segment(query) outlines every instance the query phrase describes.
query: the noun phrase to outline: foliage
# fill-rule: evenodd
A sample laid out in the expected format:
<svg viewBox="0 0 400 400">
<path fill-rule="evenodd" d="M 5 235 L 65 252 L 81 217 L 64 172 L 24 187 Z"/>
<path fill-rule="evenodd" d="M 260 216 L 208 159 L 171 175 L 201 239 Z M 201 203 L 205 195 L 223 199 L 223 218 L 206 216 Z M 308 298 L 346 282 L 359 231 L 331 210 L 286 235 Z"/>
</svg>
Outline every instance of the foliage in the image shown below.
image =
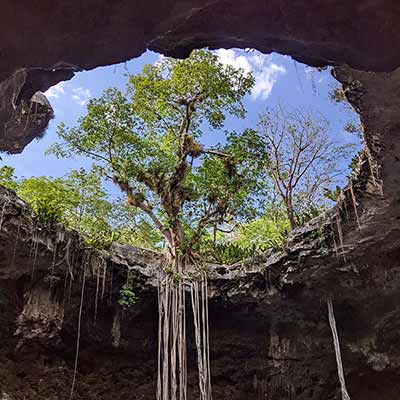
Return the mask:
<svg viewBox="0 0 400 400">
<path fill-rule="evenodd" d="M 259 253 L 264 252 L 271 248 L 283 248 L 287 235 L 290 229 L 290 224 L 283 207 L 277 207 L 269 206 L 262 217 L 246 224 L 241 225 L 238 229 L 237 236 L 233 241 L 243 248 L 250 248 Z"/>
<path fill-rule="evenodd" d="M 254 256 L 257 250 L 253 247 L 244 247 L 239 244 L 235 242 L 227 241 L 218 242 L 214 242 L 210 239 L 203 239 L 201 244 L 201 248 L 202 254 L 206 257 L 208 261 L 215 262 L 219 264 L 231 264 Z"/>
<path fill-rule="evenodd" d="M 0 167 L 0 183 L 16 191 L 43 221 L 57 221 L 79 231 L 91 245 L 105 246 L 115 241 L 157 250 L 169 247 L 172 254 L 198 254 L 220 263 L 234 262 L 273 248 L 283 248 L 288 230 L 304 223 L 320 213 L 325 199 L 334 201 L 338 190 L 331 187 L 339 172 L 339 159 L 347 158 L 351 145 L 339 146 L 329 138 L 327 122 L 316 113 L 282 108 L 268 109 L 260 116 L 256 129 L 247 129 L 242 132 L 221 132 L 228 114 L 238 118 L 246 116 L 243 97 L 250 92 L 254 83 L 254 76 L 232 66 L 222 65 L 213 53 L 203 50 L 193 52 L 186 61 L 163 58 L 154 65 L 147 65 L 139 75 L 129 76 L 125 93 L 115 88 L 106 89 L 102 96 L 89 102 L 86 115 L 81 118 L 76 126 L 70 128 L 62 124 L 57 128 L 60 141 L 48 150 L 59 157 L 86 156 L 94 161 L 94 167 L 88 172 L 83 169 L 73 171 L 66 177 L 54 179 L 46 177 L 17 179 L 11 167 Z M 125 198 L 110 202 L 103 187 L 104 179 L 111 181 L 120 188 Z M 219 131 L 222 142 L 208 149 L 203 142 L 204 133 Z M 331 90 L 330 97 L 339 104 L 347 104 L 345 92 L 337 86 Z M 344 128 L 351 133 L 359 133 L 359 124 L 349 120 Z"/>
<path fill-rule="evenodd" d="M 275 202 L 270 202 L 261 216 L 250 221 L 241 223 L 230 229 L 226 226 L 224 232 L 210 229 L 194 249 L 205 256 L 210 261 L 223 264 L 231 264 L 247 258 L 252 258 L 265 252 L 271 249 L 280 249 L 284 248 L 287 235 L 290 229 L 290 224 L 282 206 L 277 205 Z"/>
<path fill-rule="evenodd" d="M 337 103 L 342 103 L 347 102 L 347 100 L 345 92 L 341 86 L 335 86 L 337 87 L 332 87 L 329 92 L 329 98 L 333 101 Z"/>
<path fill-rule="evenodd" d="M 44 222 L 52 221 L 57 222 L 62 222 L 63 220 L 64 213 L 69 206 L 69 194 L 67 189 L 64 185 L 62 179 L 53 179 L 46 177 L 34 177 L 26 179 L 22 179 L 17 188 L 17 194 L 24 200 L 28 202 L 36 216 Z"/>
<path fill-rule="evenodd" d="M 358 123 L 353 122 L 355 121 L 347 121 L 344 127 L 344 130 L 349 133 L 352 134 L 356 134 L 359 136 L 361 136 L 361 125 Z"/>
<path fill-rule="evenodd" d="M 111 210 L 111 204 L 106 200 L 107 195 L 101 188 L 101 182 L 98 177 L 93 171 L 87 172 L 83 169 L 73 171 L 64 178 L 33 177 L 21 180 L 16 193 L 29 204 L 36 215 L 43 221 L 62 222 L 68 226 L 80 232 L 91 245 L 106 245 L 112 237 L 112 231 L 108 221 Z"/>
<path fill-rule="evenodd" d="M 102 187 L 102 183 L 97 173 L 93 170 L 88 172 L 83 169 L 71 171 L 68 175 L 62 178 L 41 177 L 17 178 L 14 173 L 14 168 L 4 165 L 0 170 L 0 185 L 16 191 L 21 198 L 28 203 L 36 217 L 45 223 L 52 222 L 61 222 L 70 228 L 74 229 L 84 236 L 89 245 L 104 247 L 115 241 L 145 248 L 158 249 L 162 246 L 162 238 L 149 222 L 137 216 L 133 218 L 132 210 L 119 199 L 111 203 L 107 198 L 107 194 Z"/>
<path fill-rule="evenodd" d="M 362 156 L 365 149 L 361 149 L 358 153 L 354 155 L 350 162 L 349 166 L 352 172 L 355 172 L 359 167 L 360 163 L 360 159 L 362 159 Z"/>
<path fill-rule="evenodd" d="M 341 188 L 338 186 L 337 185 L 334 189 L 324 188 L 324 197 L 330 200 L 335 203 L 336 203 L 341 193 Z"/>
<path fill-rule="evenodd" d="M 124 307 L 125 308 L 130 308 L 135 304 L 137 303 L 138 299 L 137 295 L 136 294 L 133 289 L 133 287 L 127 284 L 125 284 L 119 293 L 120 295 L 118 302 L 118 304 Z"/>
<path fill-rule="evenodd" d="M 18 186 L 17 178 L 14 174 L 14 168 L 8 166 L 4 166 L 0 168 L 0 185 L 12 190 L 16 190 Z"/>
<path fill-rule="evenodd" d="M 129 206 L 121 199 L 117 199 L 113 204 L 111 219 L 111 224 L 114 231 L 114 240 L 116 241 L 134 246 L 146 248 L 153 250 L 161 250 L 164 246 L 164 239 L 162 235 L 151 223 L 146 216 Z"/>
<path fill-rule="evenodd" d="M 84 155 L 95 160 L 98 174 L 113 181 L 123 192 L 130 207 L 141 212 L 160 232 L 175 256 L 177 251 L 186 254 L 191 253 L 193 247 L 207 231 L 208 226 L 219 226 L 238 218 L 245 218 L 252 208 L 250 194 L 254 180 L 241 174 L 240 160 L 235 159 L 233 143 L 229 141 L 230 137 L 238 139 L 238 135 L 227 136 L 228 143 L 208 149 L 199 141 L 207 128 L 213 130 L 222 128 L 227 113 L 242 119 L 246 112 L 241 98 L 249 93 L 254 83 L 254 78 L 240 69 L 221 64 L 214 53 L 203 51 L 193 51 L 191 56 L 184 60 L 163 59 L 154 65 L 145 66 L 141 74 L 129 77 L 126 96 L 116 89 L 107 89 L 101 97 L 90 101 L 86 114 L 75 127 L 60 126 L 58 132 L 61 142 L 52 147 L 50 151 L 60 157 L 72 157 L 76 155 Z"/>
<path fill-rule="evenodd" d="M 332 101 L 348 110 L 352 110 L 351 106 L 347 100 L 346 93 L 342 87 L 338 85 L 331 88 L 329 92 L 329 97 Z M 362 128 L 360 120 L 359 120 L 358 116 L 346 121 L 346 122 L 343 128 L 348 133 L 357 135 L 362 140 Z"/>
<path fill-rule="evenodd" d="M 318 205 L 310 205 L 307 209 L 301 210 L 301 211 L 297 213 L 296 218 L 298 226 L 301 226 L 307 223 L 307 222 L 321 214 L 325 209 L 326 211 L 326 206 L 321 204 L 316 204 Z"/>
<path fill-rule="evenodd" d="M 64 179 L 64 184 L 68 191 L 69 195 L 69 207 L 66 211 L 64 218 L 67 225 L 79 231 L 87 240 L 89 244 L 98 245 L 106 245 L 113 240 L 112 228 L 110 225 L 110 219 L 112 211 L 112 205 L 107 198 L 107 194 L 102 188 L 102 183 L 98 175 L 94 169 L 88 172 L 82 169 L 73 171 Z"/>
</svg>

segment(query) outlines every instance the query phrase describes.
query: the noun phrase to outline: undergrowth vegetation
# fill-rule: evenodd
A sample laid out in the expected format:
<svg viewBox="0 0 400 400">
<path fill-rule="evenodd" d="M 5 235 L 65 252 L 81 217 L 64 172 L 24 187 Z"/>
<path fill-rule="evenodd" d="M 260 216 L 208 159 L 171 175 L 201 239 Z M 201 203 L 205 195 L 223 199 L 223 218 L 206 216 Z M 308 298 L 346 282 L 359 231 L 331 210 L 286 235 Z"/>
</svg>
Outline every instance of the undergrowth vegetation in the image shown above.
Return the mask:
<svg viewBox="0 0 400 400">
<path fill-rule="evenodd" d="M 247 113 L 241 100 L 251 89 L 254 83 L 252 75 L 228 66 L 222 66 L 211 52 L 197 51 L 185 62 L 166 58 L 154 65 L 146 65 L 142 74 L 128 76 L 126 94 L 114 88 L 107 89 L 102 96 L 89 102 L 87 113 L 75 128 L 59 127 L 60 142 L 49 151 L 61 157 L 83 154 L 95 162 L 90 171 L 80 168 L 58 179 L 46 176 L 26 178 L 15 176 L 13 168 L 6 166 L 0 167 L 0 184 L 13 190 L 29 204 L 34 214 L 43 222 L 61 222 L 80 233 L 91 246 L 108 247 L 113 241 L 154 250 L 164 250 L 168 245 L 167 230 L 175 229 L 179 217 L 179 235 L 187 237 L 193 251 L 209 261 L 227 264 L 258 255 L 271 249 L 283 249 L 289 231 L 318 215 L 338 198 L 341 189 L 334 184 L 336 176 L 342 174 L 340 159 L 347 159 L 354 148 L 350 145 L 338 145 L 328 136 L 329 124 L 318 112 L 290 109 L 282 105 L 264 110 L 255 126 L 240 132 L 225 132 L 225 141 L 207 149 L 199 139 L 205 129 L 221 131 L 227 113 L 241 119 Z M 345 108 L 349 108 L 344 90 L 335 85 L 329 94 L 332 101 Z M 110 195 L 105 180 L 116 182 L 128 200 Z M 361 128 L 354 118 L 346 122 L 344 130 L 360 136 Z M 175 218 L 168 217 L 167 197 L 177 192 L 176 200 L 169 198 L 171 211 L 179 202 Z M 350 168 L 357 163 L 357 154 L 351 162 Z M 133 176 L 137 180 L 134 186 L 129 181 Z M 181 157 L 181 161 L 174 164 L 174 157 Z"/>
<path fill-rule="evenodd" d="M 117 88 L 107 88 L 101 96 L 90 100 L 85 113 L 72 128 L 60 123 L 58 130 L 59 140 L 47 151 L 59 158 L 75 159 L 83 156 L 92 163 L 91 170 L 75 169 L 62 178 L 38 177 L 25 178 L 16 177 L 12 168 L 5 166 L 0 169 L 0 184 L 14 191 L 29 204 L 35 216 L 43 223 L 60 222 L 80 233 L 91 247 L 105 247 L 117 242 L 163 251 L 165 256 L 158 273 L 159 333 L 157 400 L 187 400 L 186 319 L 187 300 L 191 305 L 198 365 L 200 399 L 211 400 L 208 305 L 208 262 L 230 264 L 254 257 L 273 249 L 284 249 L 288 233 L 318 215 L 340 196 L 340 190 L 334 185 L 336 176 L 343 175 L 343 160 L 347 160 L 353 149 L 351 144 L 338 144 L 331 138 L 329 122 L 317 112 L 294 109 L 280 105 L 274 108 L 266 108 L 252 127 L 236 131 L 225 130 L 226 118 L 243 119 L 247 112 L 243 98 L 251 94 L 256 81 L 252 73 L 222 62 L 214 52 L 197 49 L 185 60 L 162 58 L 157 63 L 145 66 L 140 74 L 128 76 L 125 93 Z M 119 306 L 127 310 L 138 301 L 134 280 L 129 276 L 119 293 Z M 336 88 L 330 95 L 335 102 L 342 103 L 347 95 Z M 218 133 L 219 141 L 209 144 L 203 140 L 206 132 Z M 112 197 L 107 189 L 114 184 L 123 198 Z M 71 390 L 73 396 L 79 349 L 79 327 L 78 334 L 74 379 Z M 345 127 L 351 133 L 358 133 L 358 127 L 350 120 Z M 84 270 L 79 321 L 81 317 L 86 271 Z M 96 310 L 100 278 L 97 273 Z"/>
</svg>

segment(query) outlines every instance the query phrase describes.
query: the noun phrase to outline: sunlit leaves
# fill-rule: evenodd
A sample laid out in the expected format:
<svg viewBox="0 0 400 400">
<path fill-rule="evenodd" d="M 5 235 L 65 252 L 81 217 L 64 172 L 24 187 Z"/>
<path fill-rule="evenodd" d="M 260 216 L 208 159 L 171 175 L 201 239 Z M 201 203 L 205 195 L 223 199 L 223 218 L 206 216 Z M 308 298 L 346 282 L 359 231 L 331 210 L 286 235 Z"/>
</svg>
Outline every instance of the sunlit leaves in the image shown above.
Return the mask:
<svg viewBox="0 0 400 400">
<path fill-rule="evenodd" d="M 0 185 L 12 190 L 16 190 L 18 185 L 17 182 L 16 178 L 14 174 L 14 168 L 8 166 L 4 166 L 0 168 Z"/>
<path fill-rule="evenodd" d="M 226 113 L 242 118 L 245 114 L 245 109 L 241 99 L 247 94 L 249 94 L 254 83 L 254 77 L 250 74 L 246 74 L 241 70 L 228 65 L 223 65 L 215 54 L 202 50 L 193 51 L 190 57 L 184 60 L 175 60 L 167 58 L 163 58 L 155 64 L 146 66 L 141 74 L 129 78 L 128 92 L 132 97 L 136 115 L 155 129 L 165 129 L 168 125 L 173 129 L 177 129 L 180 119 L 184 112 L 184 103 L 195 97 L 201 99 L 197 106 L 192 123 L 194 127 L 199 127 L 204 121 L 214 128 L 222 128 Z"/>
<path fill-rule="evenodd" d="M 147 65 L 140 74 L 128 78 L 126 95 L 115 89 L 107 89 L 100 98 L 91 100 L 87 108 L 87 114 L 80 119 L 77 126 L 70 128 L 60 125 L 58 134 L 62 142 L 53 146 L 50 151 L 61 158 L 82 154 L 95 160 L 98 174 L 117 183 L 126 193 L 131 205 L 139 208 L 160 226 L 173 230 L 184 229 L 186 238 L 196 238 L 210 223 L 221 224 L 235 216 L 243 217 L 251 209 L 250 192 L 251 177 L 246 175 L 244 158 L 235 153 L 241 136 L 236 134 L 234 144 L 228 137 L 228 144 L 211 149 L 204 149 L 200 139 L 205 129 L 219 129 L 223 126 L 227 113 L 239 118 L 245 115 L 243 97 L 251 92 L 254 81 L 253 76 L 241 70 L 221 63 L 216 55 L 208 51 L 198 50 L 185 60 L 162 59 L 153 65 Z M 146 232 L 148 221 L 143 219 L 141 229 Z M 122 229 L 122 236 L 128 235 Z"/>
<path fill-rule="evenodd" d="M 51 179 L 47 177 L 33 177 L 28 179 L 22 179 L 17 190 L 18 195 L 24 200 L 28 202 L 35 214 L 43 221 L 49 221 L 62 222 L 65 210 L 70 206 L 67 188 L 63 184 L 62 179 Z"/>
</svg>

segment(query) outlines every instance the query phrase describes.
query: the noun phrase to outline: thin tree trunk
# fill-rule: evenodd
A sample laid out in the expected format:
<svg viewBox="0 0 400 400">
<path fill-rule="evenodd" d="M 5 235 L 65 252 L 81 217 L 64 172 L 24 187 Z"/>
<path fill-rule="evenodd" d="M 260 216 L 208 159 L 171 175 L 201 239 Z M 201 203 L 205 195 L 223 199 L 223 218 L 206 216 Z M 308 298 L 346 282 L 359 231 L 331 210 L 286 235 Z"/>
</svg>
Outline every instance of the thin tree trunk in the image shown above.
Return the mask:
<svg viewBox="0 0 400 400">
<path fill-rule="evenodd" d="M 298 225 L 295 219 L 293 208 L 293 205 L 288 202 L 288 200 L 285 200 L 286 211 L 289 221 L 291 230 L 293 230 L 298 227 Z"/>
</svg>

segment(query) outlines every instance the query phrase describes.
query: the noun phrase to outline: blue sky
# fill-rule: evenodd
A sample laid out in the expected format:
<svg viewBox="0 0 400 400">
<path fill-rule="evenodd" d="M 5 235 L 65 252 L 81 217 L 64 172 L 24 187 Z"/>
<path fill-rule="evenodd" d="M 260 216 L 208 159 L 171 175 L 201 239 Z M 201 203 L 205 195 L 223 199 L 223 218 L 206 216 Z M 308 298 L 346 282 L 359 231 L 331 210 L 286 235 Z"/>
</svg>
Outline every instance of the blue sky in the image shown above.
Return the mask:
<svg viewBox="0 0 400 400">
<path fill-rule="evenodd" d="M 217 51 L 221 61 L 253 71 L 256 81 L 253 93 L 244 100 L 248 111 L 246 119 L 241 120 L 227 118 L 225 128 L 231 130 L 240 130 L 255 126 L 258 114 L 266 108 L 280 103 L 295 107 L 302 107 L 320 112 L 330 122 L 330 133 L 339 143 L 357 142 L 357 138 L 342 129 L 348 119 L 354 118 L 351 111 L 342 106 L 335 105 L 328 97 L 328 91 L 335 82 L 328 70 L 320 72 L 305 65 L 295 62 L 289 57 L 276 54 L 265 55 L 258 52 L 232 49 L 228 50 L 221 49 Z M 44 154 L 47 148 L 57 139 L 56 130 L 59 123 L 64 122 L 68 126 L 73 126 L 79 117 L 85 113 L 85 108 L 89 98 L 99 96 L 106 87 L 114 86 L 124 89 L 127 71 L 132 74 L 140 72 L 145 64 L 156 62 L 160 56 L 148 51 L 140 57 L 123 64 L 98 68 L 94 70 L 78 73 L 72 80 L 60 83 L 46 92 L 55 112 L 55 117 L 51 122 L 43 139 L 33 141 L 20 155 L 2 155 L 3 160 L 0 164 L 14 167 L 16 175 L 25 177 L 45 175 L 55 177 L 64 175 L 71 170 L 84 166 L 90 168 L 90 162 L 83 159 L 75 160 L 60 160 Z M 222 139 L 217 133 L 213 132 L 206 135 L 204 141 L 208 144 L 214 144 Z"/>
</svg>

